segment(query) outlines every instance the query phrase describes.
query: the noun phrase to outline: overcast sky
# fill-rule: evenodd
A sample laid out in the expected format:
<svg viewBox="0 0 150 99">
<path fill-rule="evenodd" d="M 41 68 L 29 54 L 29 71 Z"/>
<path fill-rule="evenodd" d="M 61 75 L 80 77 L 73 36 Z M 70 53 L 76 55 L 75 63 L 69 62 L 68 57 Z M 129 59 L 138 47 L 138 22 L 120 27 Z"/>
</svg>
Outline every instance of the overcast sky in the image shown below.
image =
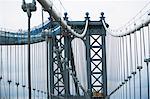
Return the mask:
<svg viewBox="0 0 150 99">
<path fill-rule="evenodd" d="M 91 20 L 99 20 L 100 14 L 103 11 L 105 14 L 107 23 L 113 28 L 117 28 L 123 25 L 136 15 L 150 0 L 61 0 L 61 1 L 69 15 L 69 17 L 73 20 L 84 20 L 85 14 L 87 12 L 91 13 L 90 14 Z M 0 0 L 0 27 L 7 28 L 15 30 L 22 29 L 27 29 L 27 17 L 26 13 L 23 12 L 21 8 L 21 0 Z M 32 20 L 32 27 L 41 24 L 41 8 L 39 4 L 37 2 L 37 11 L 33 13 Z M 57 9 L 63 13 L 64 11 L 63 9 L 58 2 L 58 0 L 51 0 L 54 2 L 54 6 L 58 8 Z M 46 12 L 45 15 L 46 16 L 47 16 Z M 30 1 L 32 0 L 27 0 Z M 62 15 L 64 14 L 59 14 Z"/>
</svg>

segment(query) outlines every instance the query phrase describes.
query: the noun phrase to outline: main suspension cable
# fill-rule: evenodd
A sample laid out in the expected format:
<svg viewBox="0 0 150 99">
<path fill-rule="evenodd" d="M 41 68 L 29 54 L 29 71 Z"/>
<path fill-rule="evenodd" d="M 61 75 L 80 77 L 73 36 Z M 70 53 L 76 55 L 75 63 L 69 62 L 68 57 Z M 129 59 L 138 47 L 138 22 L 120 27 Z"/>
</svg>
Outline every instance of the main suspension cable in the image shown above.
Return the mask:
<svg viewBox="0 0 150 99">
<path fill-rule="evenodd" d="M 76 36 L 80 38 L 83 38 L 85 35 L 86 34 L 89 22 L 89 21 L 87 18 L 85 22 L 85 27 L 83 32 L 81 33 L 80 34 L 75 31 L 76 30 L 71 29 L 71 27 L 67 25 L 67 22 L 62 19 L 61 18 L 55 9 L 51 9 L 53 4 L 52 3 L 51 1 L 45 0 L 37 0 L 42 6 L 49 14 L 52 14 L 53 18 L 58 21 L 60 20 L 61 22 L 62 27 L 70 31 L 70 33 L 71 33 Z"/>
</svg>

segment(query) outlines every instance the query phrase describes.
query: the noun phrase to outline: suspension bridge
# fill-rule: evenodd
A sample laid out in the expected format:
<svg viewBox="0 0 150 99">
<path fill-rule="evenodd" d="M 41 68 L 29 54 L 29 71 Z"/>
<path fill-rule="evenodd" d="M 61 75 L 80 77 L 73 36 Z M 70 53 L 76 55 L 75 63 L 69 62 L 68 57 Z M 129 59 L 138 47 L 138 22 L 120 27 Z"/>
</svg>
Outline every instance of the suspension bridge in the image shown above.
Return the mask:
<svg viewBox="0 0 150 99">
<path fill-rule="evenodd" d="M 85 15 L 85 19 L 82 21 L 70 21 L 66 12 L 63 18 L 60 17 L 59 14 L 55 8 L 53 8 L 53 3 L 49 0 L 34 0 L 30 3 L 28 3 L 24 0 L 21 6 L 24 13 L 27 13 L 28 21 L 28 30 L 10 31 L 3 29 L 0 30 L 0 99 L 150 99 L 149 80 L 150 44 L 150 15 L 149 10 L 144 13 L 140 18 L 144 16 L 144 19 L 139 24 L 136 19 L 129 25 L 118 30 L 111 30 L 108 24 L 105 20 L 105 17 L 102 11 L 99 21 L 95 21 L 91 20 L 88 11 Z M 31 28 L 31 22 L 32 12 L 35 12 L 37 8 L 36 5 L 37 1 L 42 7 L 42 24 L 35 28 Z M 49 15 L 48 21 L 44 21 L 43 15 L 46 11 Z"/>
</svg>

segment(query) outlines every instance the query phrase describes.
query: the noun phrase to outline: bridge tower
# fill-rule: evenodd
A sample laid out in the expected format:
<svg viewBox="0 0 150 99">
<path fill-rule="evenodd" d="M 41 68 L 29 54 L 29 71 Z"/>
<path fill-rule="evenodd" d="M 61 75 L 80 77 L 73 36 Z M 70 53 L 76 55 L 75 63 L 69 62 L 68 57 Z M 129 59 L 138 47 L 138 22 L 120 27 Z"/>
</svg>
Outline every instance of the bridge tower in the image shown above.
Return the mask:
<svg viewBox="0 0 150 99">
<path fill-rule="evenodd" d="M 49 45 L 49 62 L 50 88 L 51 98 L 54 99 L 60 97 L 67 97 L 67 99 L 77 99 L 75 98 L 82 99 L 87 99 L 86 96 L 80 96 L 79 91 L 79 87 L 78 82 L 76 78 L 76 72 L 75 67 L 73 54 L 71 45 L 71 41 L 76 37 L 72 35 L 67 30 L 63 29 L 61 29 L 59 34 L 54 36 L 52 35 L 48 37 Z M 107 95 L 107 78 L 106 57 L 106 49 L 105 42 L 106 32 L 103 26 L 102 21 L 105 17 L 104 18 L 104 13 L 101 13 L 101 16 L 99 21 L 91 21 L 89 15 L 89 13 L 86 13 L 86 15 L 85 19 L 89 19 L 89 24 L 87 32 L 84 38 L 81 38 L 83 41 L 86 47 L 86 58 L 87 70 L 88 90 L 88 94 L 92 99 L 92 97 L 96 99 L 98 98 L 95 97 L 99 97 L 98 99 L 104 99 Z M 84 27 L 85 23 L 85 21 L 69 21 L 67 15 L 67 13 L 65 13 L 64 21 L 66 19 L 68 26 L 69 24 L 72 28 L 80 33 Z M 74 96 L 70 95 L 70 88 L 69 84 L 70 80 L 70 71 L 72 72 L 74 77 L 73 78 L 76 92 L 76 96 Z M 53 29 L 53 24 L 57 24 L 59 25 L 62 23 L 54 21 L 51 26 Z M 71 71 L 70 68 L 70 64 L 71 66 Z"/>
</svg>

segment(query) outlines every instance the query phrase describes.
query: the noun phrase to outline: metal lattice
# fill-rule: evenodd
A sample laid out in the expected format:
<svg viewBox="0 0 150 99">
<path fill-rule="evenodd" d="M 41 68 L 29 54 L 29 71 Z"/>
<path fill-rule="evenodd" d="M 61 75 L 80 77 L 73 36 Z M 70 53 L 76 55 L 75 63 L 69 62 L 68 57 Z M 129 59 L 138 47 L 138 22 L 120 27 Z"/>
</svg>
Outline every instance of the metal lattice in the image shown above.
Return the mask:
<svg viewBox="0 0 150 99">
<path fill-rule="evenodd" d="M 91 45 L 90 44 L 91 49 L 90 54 L 91 52 L 91 70 L 92 84 L 93 88 L 92 91 L 100 92 L 101 93 L 103 87 L 102 76 L 102 51 L 101 36 L 99 35 L 94 35 L 90 37 L 90 41 Z"/>
<path fill-rule="evenodd" d="M 100 97 L 104 97 L 107 96 L 107 78 L 106 73 L 107 75 L 106 69 L 106 65 L 105 40 L 106 32 L 103 26 L 101 21 L 90 21 L 89 24 L 89 28 L 88 28 L 86 36 L 83 38 L 81 39 L 84 41 L 86 48 L 86 56 L 87 70 L 88 90 L 89 88 L 88 92 L 90 96 L 95 95 L 92 93 L 96 92 L 100 93 L 102 96 Z M 52 93 L 56 96 L 70 96 L 69 90 L 69 70 L 67 70 L 67 67 L 69 67 L 68 61 L 72 61 L 73 64 L 73 60 L 71 58 L 71 51 L 70 53 L 71 47 L 70 49 L 71 40 L 76 37 L 70 35 L 58 35 L 50 38 L 50 47 L 49 49 L 51 53 L 50 56 L 51 65 L 50 68 L 50 85 L 51 93 Z M 68 24 L 72 26 L 76 31 L 80 32 L 83 30 L 85 22 L 83 21 L 68 21 Z M 89 18 L 88 16 L 85 18 Z M 65 31 L 60 31 L 63 32 Z"/>
<path fill-rule="evenodd" d="M 55 40 L 54 45 L 54 59 L 53 63 L 54 69 L 54 95 L 63 95 L 65 92 L 64 81 L 63 76 L 62 72 L 63 74 L 63 68 L 62 61 L 64 58 L 64 54 L 63 56 L 64 50 L 64 44 L 62 43 L 63 39 L 59 36 L 58 36 L 54 38 L 54 42 Z"/>
</svg>

